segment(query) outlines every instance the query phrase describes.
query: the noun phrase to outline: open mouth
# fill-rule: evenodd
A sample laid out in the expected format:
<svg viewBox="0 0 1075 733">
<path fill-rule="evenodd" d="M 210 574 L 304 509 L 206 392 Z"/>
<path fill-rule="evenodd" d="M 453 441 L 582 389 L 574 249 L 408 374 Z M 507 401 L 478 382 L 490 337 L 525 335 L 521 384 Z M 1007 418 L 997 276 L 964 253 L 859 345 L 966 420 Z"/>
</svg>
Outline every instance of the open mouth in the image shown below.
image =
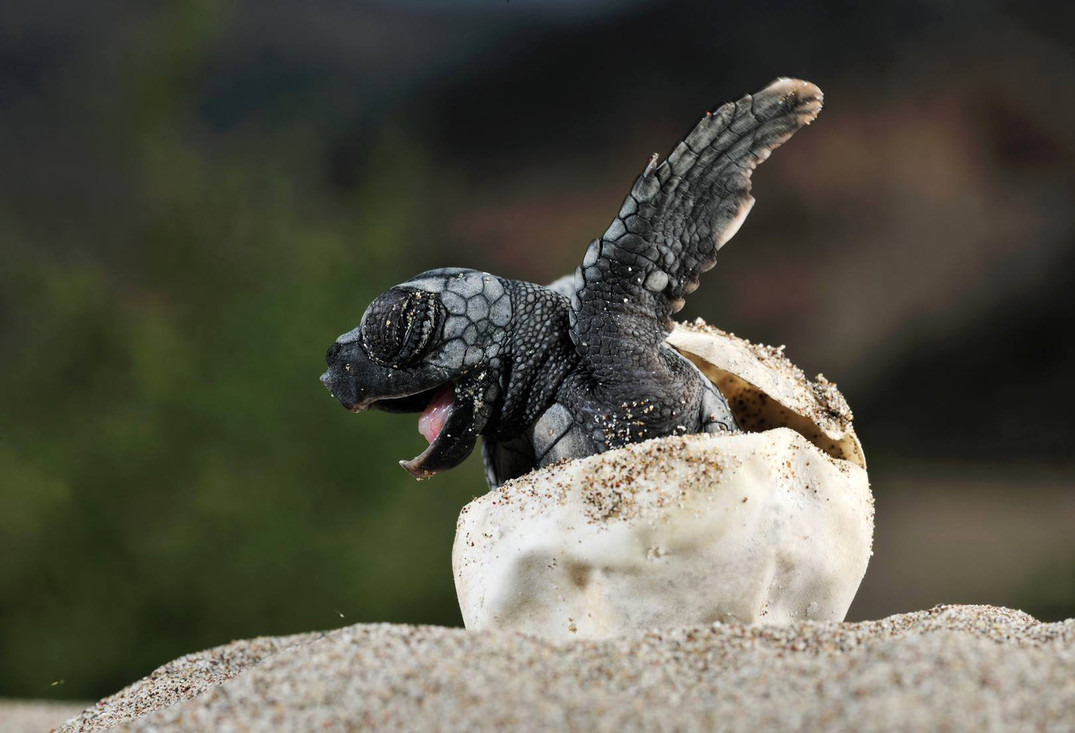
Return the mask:
<svg viewBox="0 0 1075 733">
<path fill-rule="evenodd" d="M 420 413 L 417 428 L 430 445 L 442 434 L 454 406 L 454 384 L 449 383 L 405 397 L 375 400 L 367 408 L 396 413 Z M 356 412 L 366 408 L 351 408 Z"/>
<path fill-rule="evenodd" d="M 352 407 L 351 411 L 356 413 L 371 409 L 394 413 L 419 413 L 424 411 L 434 398 L 444 392 L 451 393 L 453 385 L 449 382 L 414 394 L 395 398 L 385 398 L 376 400 L 369 403 Z"/>
<path fill-rule="evenodd" d="M 436 441 L 442 433 L 454 407 L 454 390 L 450 384 L 435 394 L 422 411 L 418 421 L 418 428 L 420 432 L 430 445 Z"/>
<path fill-rule="evenodd" d="M 453 383 L 448 383 L 409 396 L 377 400 L 369 404 L 368 408 L 397 413 L 419 413 L 418 430 L 428 442 L 427 448 L 419 455 L 408 461 L 400 461 L 400 465 L 418 479 L 429 477 L 438 471 L 453 467 L 469 454 L 474 442 L 474 431 L 470 423 L 470 412 L 465 405 L 457 405 L 454 395 L 455 387 Z"/>
</svg>

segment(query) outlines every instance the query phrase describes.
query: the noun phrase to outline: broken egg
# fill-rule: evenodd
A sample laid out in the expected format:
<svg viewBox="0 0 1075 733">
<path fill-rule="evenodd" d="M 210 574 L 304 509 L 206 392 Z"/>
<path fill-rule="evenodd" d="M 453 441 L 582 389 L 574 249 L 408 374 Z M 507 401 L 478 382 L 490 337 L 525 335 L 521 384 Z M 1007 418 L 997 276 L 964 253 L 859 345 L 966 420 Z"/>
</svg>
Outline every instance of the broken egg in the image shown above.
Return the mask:
<svg viewBox="0 0 1075 733">
<path fill-rule="evenodd" d="M 691 435 L 660 438 L 533 471 L 475 499 L 461 511 L 453 551 L 453 569 L 460 607 L 467 629 L 507 629 L 553 638 L 606 638 L 636 630 L 724 622 L 780 624 L 801 620 L 842 621 L 865 572 L 872 548 L 873 506 L 862 449 L 851 425 L 851 411 L 834 385 L 820 377 L 812 382 L 777 349 L 756 345 L 699 322 L 677 326 L 667 341 L 691 361 L 724 393 L 744 433 L 724 435 Z"/>
</svg>

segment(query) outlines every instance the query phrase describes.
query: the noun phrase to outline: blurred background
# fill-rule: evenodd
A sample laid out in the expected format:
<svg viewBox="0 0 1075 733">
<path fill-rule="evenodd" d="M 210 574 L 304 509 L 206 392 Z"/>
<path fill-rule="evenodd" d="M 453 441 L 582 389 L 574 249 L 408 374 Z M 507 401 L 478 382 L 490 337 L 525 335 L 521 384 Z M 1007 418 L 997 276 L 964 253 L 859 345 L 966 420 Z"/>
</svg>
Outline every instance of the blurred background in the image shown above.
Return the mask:
<svg viewBox="0 0 1075 733">
<path fill-rule="evenodd" d="M 785 74 L 810 79 L 826 92 L 826 111 L 754 176 L 757 206 L 684 311 L 751 339 L 778 345 L 810 375 L 822 372 L 847 395 L 870 465 L 877 510 L 875 556 L 849 618 L 866 619 L 946 602 L 1007 604 L 1048 620 L 1075 615 L 1075 461 L 1072 457 L 1075 353 L 1075 93 L 1072 22 L 1043 3 L 955 0 L 646 2 L 626 0 L 323 1 L 24 2 L 0 4 L 0 697 L 98 698 L 179 655 L 234 639 L 380 621 L 459 625 L 449 555 L 458 509 L 485 488 L 478 459 L 419 485 L 395 464 L 423 447 L 414 416 L 346 413 L 318 383 L 325 349 L 380 291 L 424 269 L 455 264 L 545 283 L 574 268 L 654 151 L 666 154 L 702 113 Z"/>
</svg>

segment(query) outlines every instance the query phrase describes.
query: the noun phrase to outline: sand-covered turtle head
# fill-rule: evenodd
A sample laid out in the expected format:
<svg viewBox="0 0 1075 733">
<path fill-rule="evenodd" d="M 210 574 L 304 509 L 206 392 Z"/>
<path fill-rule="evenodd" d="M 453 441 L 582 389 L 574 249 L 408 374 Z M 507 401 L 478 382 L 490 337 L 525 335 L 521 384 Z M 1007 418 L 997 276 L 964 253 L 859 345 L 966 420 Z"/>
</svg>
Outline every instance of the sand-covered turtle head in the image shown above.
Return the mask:
<svg viewBox="0 0 1075 733">
<path fill-rule="evenodd" d="M 430 443 L 415 459 L 400 462 L 410 473 L 420 478 L 458 465 L 470 454 L 480 433 L 495 410 L 498 400 L 504 328 L 511 316 L 511 304 L 499 279 L 487 273 L 464 269 L 442 269 L 423 273 L 382 293 L 369 305 L 358 326 L 337 338 L 326 352 L 327 369 L 320 379 L 338 401 L 352 412 L 374 409 L 395 412 L 420 413 L 419 430 Z"/>
</svg>

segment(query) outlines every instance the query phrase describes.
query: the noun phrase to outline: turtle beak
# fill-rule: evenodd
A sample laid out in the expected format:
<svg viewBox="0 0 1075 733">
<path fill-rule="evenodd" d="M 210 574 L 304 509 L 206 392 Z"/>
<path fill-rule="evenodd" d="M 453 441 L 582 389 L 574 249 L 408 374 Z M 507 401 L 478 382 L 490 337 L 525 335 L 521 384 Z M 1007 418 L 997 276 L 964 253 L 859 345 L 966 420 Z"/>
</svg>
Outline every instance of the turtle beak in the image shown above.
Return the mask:
<svg viewBox="0 0 1075 733">
<path fill-rule="evenodd" d="M 432 368 L 403 370 L 384 366 L 370 360 L 364 349 L 356 342 L 341 343 L 336 341 L 328 350 L 326 357 L 327 368 L 320 377 L 320 381 L 333 397 L 346 409 L 352 412 L 360 412 L 370 408 L 401 412 L 419 412 L 426 406 L 433 391 L 442 387 L 450 376 L 443 371 Z"/>
</svg>

